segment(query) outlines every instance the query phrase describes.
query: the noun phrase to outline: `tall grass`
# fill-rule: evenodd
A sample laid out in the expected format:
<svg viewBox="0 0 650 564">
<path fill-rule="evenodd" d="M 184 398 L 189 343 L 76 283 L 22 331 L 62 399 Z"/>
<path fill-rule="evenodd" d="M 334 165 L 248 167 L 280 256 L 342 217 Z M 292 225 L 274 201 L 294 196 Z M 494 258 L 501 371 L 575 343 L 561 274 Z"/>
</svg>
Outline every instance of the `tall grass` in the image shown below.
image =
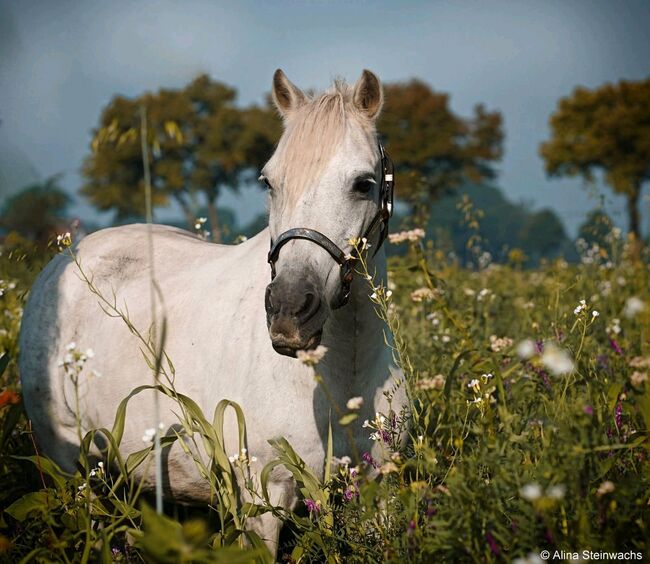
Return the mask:
<svg viewBox="0 0 650 564">
<path fill-rule="evenodd" d="M 477 226 L 471 228 L 475 267 L 463 268 L 443 250 L 421 240 L 419 233 L 404 234 L 405 255 L 391 260 L 389 287 L 376 286 L 363 261 L 357 267 L 378 312 L 394 333 L 395 358 L 403 368 L 411 400 L 408 413 L 378 415 L 372 422 L 356 419 L 354 406 L 338 406 L 340 416 L 332 421 L 332 434 L 363 424 L 384 447 L 382 460 L 362 452 L 360 465 L 347 460 L 326 461 L 325 480 L 321 481 L 283 438 L 271 440 L 278 457 L 257 476 L 251 476 L 245 446 L 245 412 L 225 399 L 209 417 L 173 388 L 173 360 L 158 350 L 146 332 L 134 326 L 112 297 L 98 295 L 108 314 L 121 318 L 141 340 L 144 353 L 143 380 L 154 370 L 162 375 L 156 389 L 179 404 L 180 426 L 177 436 L 163 438 L 163 449 L 179 437 L 213 491 L 213 507 L 200 518 L 177 514 L 158 515 L 144 502 L 134 469 L 154 462 L 151 445 L 123 460 L 118 448 L 128 417 L 128 397 L 121 403 L 112 428 L 95 430 L 83 436 L 77 473 L 69 476 L 40 454 L 21 404 L 16 362 L 16 339 L 29 276 L 14 277 L 20 265 L 7 251 L 0 257 L 2 317 L 0 339 L 3 348 L 0 405 L 0 550 L 5 560 L 209 562 L 266 561 L 272 559 L 257 536 L 247 530 L 246 520 L 269 510 L 286 522 L 279 558 L 295 562 L 456 561 L 534 561 L 541 550 L 573 552 L 592 550 L 647 552 L 649 488 L 650 364 L 650 278 L 646 264 L 628 258 L 626 242 L 613 229 L 607 249 L 582 247 L 582 263 L 548 262 L 533 271 L 522 270 L 515 259 L 511 265 L 492 264 L 481 252 Z M 294 512 L 270 505 L 266 491 L 267 476 L 277 464 L 290 470 L 304 498 Z M 229 459 L 223 448 L 223 417 L 226 409 L 235 409 L 240 429 L 240 455 Z M 88 377 L 80 352 L 73 349 L 70 378 Z M 100 458 L 89 456 L 93 435 L 101 433 L 107 445 Z M 234 485 L 243 482 L 252 501 L 242 504 Z M 396 439 L 405 428 L 409 438 L 404 446 Z M 475 213 L 465 201 L 469 222 Z M 87 278 L 88 291 L 96 291 L 91 278 Z"/>
</svg>

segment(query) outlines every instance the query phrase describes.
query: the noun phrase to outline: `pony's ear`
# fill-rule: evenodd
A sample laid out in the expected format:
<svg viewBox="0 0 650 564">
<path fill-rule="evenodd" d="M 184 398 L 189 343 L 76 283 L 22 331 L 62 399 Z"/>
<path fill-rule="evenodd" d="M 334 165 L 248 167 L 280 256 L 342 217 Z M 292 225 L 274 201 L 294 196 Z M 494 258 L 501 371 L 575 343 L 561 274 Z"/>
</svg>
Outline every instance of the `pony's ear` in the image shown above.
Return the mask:
<svg viewBox="0 0 650 564">
<path fill-rule="evenodd" d="M 305 94 L 289 80 L 281 69 L 277 69 L 274 74 L 273 79 L 272 97 L 275 105 L 283 117 L 303 104 L 306 100 Z"/>
<path fill-rule="evenodd" d="M 375 119 L 380 113 L 383 103 L 383 94 L 381 84 L 377 76 L 371 71 L 364 69 L 361 76 L 354 87 L 353 100 L 355 107 L 371 119 Z"/>
</svg>

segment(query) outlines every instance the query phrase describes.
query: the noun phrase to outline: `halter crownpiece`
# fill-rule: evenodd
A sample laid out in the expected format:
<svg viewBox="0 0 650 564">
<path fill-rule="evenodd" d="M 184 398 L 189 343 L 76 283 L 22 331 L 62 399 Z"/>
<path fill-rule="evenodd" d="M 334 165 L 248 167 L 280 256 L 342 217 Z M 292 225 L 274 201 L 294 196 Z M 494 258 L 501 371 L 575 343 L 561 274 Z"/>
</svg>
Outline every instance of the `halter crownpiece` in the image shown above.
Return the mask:
<svg viewBox="0 0 650 564">
<path fill-rule="evenodd" d="M 276 277 L 275 264 L 278 260 L 280 249 L 288 242 L 295 239 L 308 240 L 320 246 L 340 265 L 341 273 L 341 291 L 337 303 L 333 306 L 333 310 L 347 304 L 354 275 L 353 263 L 359 258 L 357 248 L 354 248 L 347 254 L 329 238 L 316 230 L 308 228 L 293 228 L 282 233 L 272 244 L 267 258 L 271 268 L 271 281 Z M 369 239 L 377 228 L 380 228 L 379 238 L 375 252 L 381 247 L 387 236 L 389 220 L 393 212 L 394 180 L 394 167 L 392 161 L 383 146 L 379 143 L 379 149 L 381 161 L 381 179 L 379 195 L 379 210 L 360 239 Z"/>
</svg>

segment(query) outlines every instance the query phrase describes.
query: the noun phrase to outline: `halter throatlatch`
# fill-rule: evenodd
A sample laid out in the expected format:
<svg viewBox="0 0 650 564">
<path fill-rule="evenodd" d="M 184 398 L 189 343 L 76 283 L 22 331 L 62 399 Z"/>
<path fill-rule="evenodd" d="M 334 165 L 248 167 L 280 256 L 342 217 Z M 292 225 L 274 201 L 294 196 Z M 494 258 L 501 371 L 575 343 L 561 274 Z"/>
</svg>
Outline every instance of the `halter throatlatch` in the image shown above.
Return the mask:
<svg viewBox="0 0 650 564">
<path fill-rule="evenodd" d="M 357 248 L 354 248 L 347 254 L 325 235 L 313 229 L 305 228 L 293 228 L 282 233 L 276 240 L 271 242 L 271 248 L 268 254 L 268 261 L 271 267 L 271 281 L 276 277 L 275 264 L 278 259 L 280 250 L 285 244 L 294 239 L 299 239 L 311 241 L 325 250 L 340 265 L 341 287 L 339 298 L 333 308 L 338 308 L 346 304 L 349 297 L 352 282 L 354 275 L 354 262 L 359 258 Z M 383 146 L 379 143 L 379 148 L 381 160 L 381 179 L 379 195 L 379 209 L 361 238 L 369 240 L 376 230 L 379 229 L 379 238 L 375 252 L 381 247 L 387 236 L 389 219 L 392 215 L 393 211 L 394 177 L 394 166 Z"/>
</svg>

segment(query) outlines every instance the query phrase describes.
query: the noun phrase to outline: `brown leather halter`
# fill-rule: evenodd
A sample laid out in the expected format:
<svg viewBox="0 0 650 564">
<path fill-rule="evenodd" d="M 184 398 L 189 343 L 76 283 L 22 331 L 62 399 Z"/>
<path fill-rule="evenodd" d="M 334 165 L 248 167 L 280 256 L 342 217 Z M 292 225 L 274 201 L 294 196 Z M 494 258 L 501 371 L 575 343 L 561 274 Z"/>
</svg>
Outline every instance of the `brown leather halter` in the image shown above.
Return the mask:
<svg viewBox="0 0 650 564">
<path fill-rule="evenodd" d="M 271 267 L 271 281 L 276 277 L 275 264 L 278 259 L 280 250 L 285 244 L 294 239 L 308 240 L 323 248 L 340 265 L 341 283 L 341 291 L 337 301 L 333 306 L 333 310 L 341 307 L 347 303 L 354 274 L 354 262 L 359 258 L 357 248 L 353 248 L 348 255 L 329 238 L 316 230 L 307 228 L 292 228 L 282 233 L 276 240 L 271 242 L 271 248 L 268 254 L 268 261 Z M 388 232 L 388 223 L 393 211 L 394 177 L 394 167 L 392 161 L 383 146 L 379 143 L 379 148 L 381 159 L 381 179 L 379 195 L 379 209 L 361 238 L 369 240 L 376 229 L 380 229 L 379 239 L 375 250 L 375 254 L 386 239 Z"/>
</svg>

